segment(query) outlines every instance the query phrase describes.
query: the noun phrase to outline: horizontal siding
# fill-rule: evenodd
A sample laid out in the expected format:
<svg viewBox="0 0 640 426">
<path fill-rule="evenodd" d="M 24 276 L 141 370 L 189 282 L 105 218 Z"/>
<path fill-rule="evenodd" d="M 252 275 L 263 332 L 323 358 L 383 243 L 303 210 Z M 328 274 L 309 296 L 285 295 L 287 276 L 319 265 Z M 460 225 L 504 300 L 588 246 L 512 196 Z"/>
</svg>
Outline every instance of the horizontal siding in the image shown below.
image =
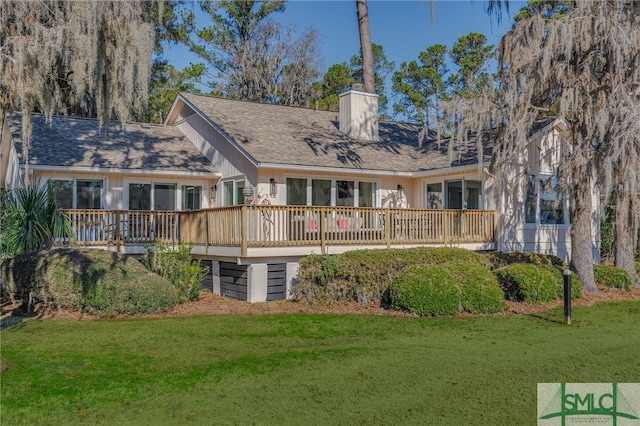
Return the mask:
<svg viewBox="0 0 640 426">
<path fill-rule="evenodd" d="M 220 262 L 220 292 L 222 296 L 247 301 L 247 265 L 239 265 L 228 262 Z"/>
<path fill-rule="evenodd" d="M 286 299 L 286 263 L 279 264 L 268 264 L 267 287 L 267 301 Z"/>
</svg>

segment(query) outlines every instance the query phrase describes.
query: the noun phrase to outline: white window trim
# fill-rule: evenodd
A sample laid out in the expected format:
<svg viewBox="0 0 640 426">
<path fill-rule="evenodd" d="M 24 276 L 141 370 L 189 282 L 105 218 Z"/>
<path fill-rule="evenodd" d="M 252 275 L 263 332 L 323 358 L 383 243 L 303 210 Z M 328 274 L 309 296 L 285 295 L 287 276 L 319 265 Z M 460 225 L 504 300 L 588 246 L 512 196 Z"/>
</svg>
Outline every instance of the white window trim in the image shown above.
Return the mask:
<svg viewBox="0 0 640 426">
<path fill-rule="evenodd" d="M 462 202 L 462 210 L 468 210 L 466 203 L 466 198 L 464 195 L 466 188 L 466 181 L 480 182 L 480 193 L 478 210 L 483 210 L 486 208 L 485 203 L 486 180 L 483 178 L 477 178 L 470 176 L 468 177 L 461 177 L 457 178 L 436 180 L 430 179 L 424 179 L 422 182 L 422 206 L 426 209 L 430 208 L 426 205 L 428 201 L 426 198 L 427 185 L 439 184 L 441 185 L 442 203 L 442 209 L 450 209 L 448 205 L 448 200 L 446 196 L 447 187 L 447 183 L 461 181 L 462 183 L 462 191 L 463 195 Z"/>
<path fill-rule="evenodd" d="M 569 206 L 569 196 L 566 190 L 563 198 L 564 204 L 563 208 L 564 214 L 564 224 L 540 224 L 540 205 L 541 201 L 540 192 L 540 179 L 547 179 L 551 177 L 558 177 L 552 173 L 538 172 L 530 172 L 530 171 L 525 174 L 526 178 L 524 191 L 523 210 L 526 209 L 526 187 L 530 176 L 534 177 L 536 181 L 536 192 L 537 196 L 536 201 L 536 222 L 532 223 L 526 222 L 526 215 L 523 213 L 524 228 L 529 230 L 534 229 L 570 229 L 572 226 L 570 219 Z"/>
<path fill-rule="evenodd" d="M 182 185 L 201 186 L 203 189 L 201 195 L 201 206 L 206 206 L 204 198 L 209 188 L 201 182 L 193 181 L 181 181 L 159 180 L 145 179 L 127 178 L 123 178 L 123 205 L 126 210 L 130 210 L 129 197 L 129 184 L 147 184 L 151 185 L 151 198 L 150 203 L 151 211 L 154 211 L 154 188 L 155 184 L 176 185 L 176 202 L 175 211 L 182 211 Z"/>
<path fill-rule="evenodd" d="M 101 206 L 100 210 L 107 210 L 107 196 L 109 184 L 108 176 L 79 176 L 81 177 L 66 175 L 43 175 L 40 181 L 40 187 L 46 186 L 50 180 L 53 181 L 73 181 L 72 190 L 72 209 L 77 209 L 77 181 L 102 181 L 102 188 L 100 200 Z"/>
<path fill-rule="evenodd" d="M 237 194 L 238 183 L 242 182 L 245 187 L 250 185 L 243 174 L 238 176 L 230 177 L 224 179 L 220 179 L 218 183 L 218 192 L 221 192 L 222 197 L 220 200 L 220 205 L 223 207 L 232 207 L 225 204 L 227 198 L 226 189 L 225 183 L 233 182 L 232 196 L 233 202 L 232 206 L 242 205 L 238 203 Z"/>
<path fill-rule="evenodd" d="M 380 207 L 381 203 L 380 179 L 359 179 L 348 177 L 322 176 L 313 176 L 292 174 L 292 175 L 284 175 L 285 199 L 285 204 L 287 197 L 287 179 L 306 179 L 307 183 L 306 206 L 312 207 L 312 180 L 327 180 L 331 182 L 331 196 L 330 207 L 336 207 L 337 193 L 336 181 L 349 181 L 354 182 L 354 207 L 359 207 L 359 183 L 374 183 L 376 186 L 374 197 L 375 205 Z"/>
</svg>

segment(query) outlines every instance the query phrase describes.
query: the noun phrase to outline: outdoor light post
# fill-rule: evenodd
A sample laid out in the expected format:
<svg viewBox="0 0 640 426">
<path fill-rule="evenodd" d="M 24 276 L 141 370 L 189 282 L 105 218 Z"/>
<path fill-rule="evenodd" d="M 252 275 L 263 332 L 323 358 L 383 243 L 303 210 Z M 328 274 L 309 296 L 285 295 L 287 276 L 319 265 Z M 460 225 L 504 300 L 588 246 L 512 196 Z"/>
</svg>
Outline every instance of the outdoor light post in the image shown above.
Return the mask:
<svg viewBox="0 0 640 426">
<path fill-rule="evenodd" d="M 564 311 L 565 321 L 567 325 L 571 325 L 571 270 L 567 269 L 563 271 L 564 283 Z"/>
</svg>

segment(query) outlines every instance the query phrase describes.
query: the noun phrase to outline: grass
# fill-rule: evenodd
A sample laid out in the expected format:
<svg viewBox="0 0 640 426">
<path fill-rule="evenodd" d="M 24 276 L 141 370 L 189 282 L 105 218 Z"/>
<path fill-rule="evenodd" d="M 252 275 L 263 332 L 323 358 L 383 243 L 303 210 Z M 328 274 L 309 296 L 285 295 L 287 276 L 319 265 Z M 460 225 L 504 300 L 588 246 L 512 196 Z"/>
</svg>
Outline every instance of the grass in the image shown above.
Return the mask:
<svg viewBox="0 0 640 426">
<path fill-rule="evenodd" d="M 82 321 L 32 320 L 2 331 L 1 415 L 3 424 L 22 425 L 108 424 L 112 425 L 221 424 L 536 424 L 536 388 L 540 382 L 640 382 L 640 361 L 636 353 L 640 336 L 640 302 L 621 302 L 574 309 L 571 326 L 564 326 L 561 308 L 540 315 L 448 318 L 422 318 L 328 315 L 213 316 L 167 319 Z"/>
</svg>

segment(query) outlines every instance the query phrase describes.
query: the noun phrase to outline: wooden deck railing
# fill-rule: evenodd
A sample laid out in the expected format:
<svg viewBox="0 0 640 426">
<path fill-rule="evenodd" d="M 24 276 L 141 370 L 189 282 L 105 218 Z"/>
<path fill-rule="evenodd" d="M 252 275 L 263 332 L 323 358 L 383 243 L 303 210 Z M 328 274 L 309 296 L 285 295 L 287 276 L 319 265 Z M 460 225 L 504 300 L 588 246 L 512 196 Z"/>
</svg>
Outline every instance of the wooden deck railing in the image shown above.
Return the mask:
<svg viewBox="0 0 640 426">
<path fill-rule="evenodd" d="M 165 242 L 188 242 L 196 245 L 240 247 L 243 254 L 251 247 L 284 247 L 317 245 L 323 254 L 327 245 L 384 245 L 389 246 L 401 244 L 444 244 L 493 241 L 495 215 L 494 211 L 478 210 L 439 210 L 286 206 L 236 206 L 185 212 L 78 210 L 67 210 L 78 239 L 84 245 L 125 244 L 143 244 L 158 240 Z"/>
<path fill-rule="evenodd" d="M 64 210 L 65 214 L 69 217 L 77 240 L 79 244 L 97 246 L 114 244 L 119 249 L 120 245 L 127 244 L 147 244 L 156 241 L 177 243 L 179 239 L 178 220 L 178 212 L 166 211 L 111 210 Z"/>
</svg>

